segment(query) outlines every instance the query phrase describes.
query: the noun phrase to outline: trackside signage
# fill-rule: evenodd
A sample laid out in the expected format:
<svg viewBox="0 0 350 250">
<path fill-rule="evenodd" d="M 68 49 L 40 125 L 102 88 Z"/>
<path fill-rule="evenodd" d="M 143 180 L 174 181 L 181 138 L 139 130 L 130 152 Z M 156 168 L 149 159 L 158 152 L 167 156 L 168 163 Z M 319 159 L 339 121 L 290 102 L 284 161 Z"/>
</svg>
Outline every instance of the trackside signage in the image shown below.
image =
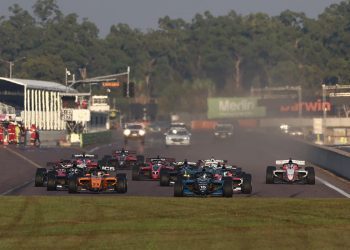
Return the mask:
<svg viewBox="0 0 350 250">
<path fill-rule="evenodd" d="M 233 118 L 254 117 L 263 117 L 266 115 L 266 111 L 265 107 L 259 107 L 257 103 L 258 103 L 258 98 L 252 97 L 245 98 L 208 98 L 207 102 L 208 104 L 208 119 L 217 118 Z"/>
</svg>

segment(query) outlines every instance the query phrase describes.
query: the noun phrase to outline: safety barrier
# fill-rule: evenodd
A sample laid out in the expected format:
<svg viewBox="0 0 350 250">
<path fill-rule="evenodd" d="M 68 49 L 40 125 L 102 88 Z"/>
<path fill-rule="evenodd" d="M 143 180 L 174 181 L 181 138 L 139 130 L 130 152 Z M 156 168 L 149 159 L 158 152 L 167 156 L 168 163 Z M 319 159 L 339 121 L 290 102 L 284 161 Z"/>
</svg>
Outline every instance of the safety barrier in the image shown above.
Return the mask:
<svg viewBox="0 0 350 250">
<path fill-rule="evenodd" d="M 194 130 L 213 130 L 217 123 L 216 121 L 208 120 L 194 120 L 192 121 L 191 122 L 191 129 Z"/>
<path fill-rule="evenodd" d="M 112 141 L 112 131 L 110 130 L 106 131 L 104 131 L 88 133 L 81 134 L 80 146 L 83 147 L 94 144 L 103 143 L 108 143 Z"/>
</svg>

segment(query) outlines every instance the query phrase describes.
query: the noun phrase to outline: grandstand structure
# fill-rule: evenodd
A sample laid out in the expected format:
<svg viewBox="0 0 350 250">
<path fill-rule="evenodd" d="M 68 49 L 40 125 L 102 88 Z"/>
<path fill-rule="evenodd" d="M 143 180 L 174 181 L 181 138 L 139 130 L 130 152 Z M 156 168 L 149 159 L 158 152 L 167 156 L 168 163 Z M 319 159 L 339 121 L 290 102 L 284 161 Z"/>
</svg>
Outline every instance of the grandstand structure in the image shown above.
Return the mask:
<svg viewBox="0 0 350 250">
<path fill-rule="evenodd" d="M 31 124 L 35 124 L 41 130 L 66 130 L 66 121 L 61 116 L 62 108 L 62 98 L 66 93 L 69 94 L 78 93 L 75 89 L 67 87 L 59 83 L 49 81 L 45 81 L 22 79 L 0 77 L 0 114 L 10 116 L 18 120 L 22 120 L 26 128 L 30 128 Z"/>
</svg>

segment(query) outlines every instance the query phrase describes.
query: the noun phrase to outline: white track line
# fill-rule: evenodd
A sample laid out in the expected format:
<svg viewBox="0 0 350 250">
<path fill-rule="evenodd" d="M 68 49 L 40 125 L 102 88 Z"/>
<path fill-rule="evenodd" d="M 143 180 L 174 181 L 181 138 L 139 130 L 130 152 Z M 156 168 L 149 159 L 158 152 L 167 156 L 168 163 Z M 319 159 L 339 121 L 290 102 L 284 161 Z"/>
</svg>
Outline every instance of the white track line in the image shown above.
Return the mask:
<svg viewBox="0 0 350 250">
<path fill-rule="evenodd" d="M 335 186 L 324 180 L 323 179 L 316 176 L 315 178 L 317 178 L 315 179 L 322 183 L 326 186 L 334 190 L 347 198 L 350 198 L 350 194 L 339 188 Z"/>
<path fill-rule="evenodd" d="M 4 196 L 9 194 L 24 187 L 29 184 L 33 182 L 35 180 L 33 179 L 30 180 L 21 184 L 6 191 L 0 194 L 0 196 Z"/>
</svg>

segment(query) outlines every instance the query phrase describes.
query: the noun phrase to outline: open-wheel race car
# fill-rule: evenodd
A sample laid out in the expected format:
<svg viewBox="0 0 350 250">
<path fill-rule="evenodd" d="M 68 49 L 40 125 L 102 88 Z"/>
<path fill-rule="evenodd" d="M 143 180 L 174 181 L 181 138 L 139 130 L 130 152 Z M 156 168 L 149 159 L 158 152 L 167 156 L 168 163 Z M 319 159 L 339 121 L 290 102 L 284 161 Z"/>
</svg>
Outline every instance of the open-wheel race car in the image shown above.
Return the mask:
<svg viewBox="0 0 350 250">
<path fill-rule="evenodd" d="M 144 162 L 144 156 L 142 155 L 137 155 L 136 151 L 121 149 L 120 150 L 116 150 L 112 152 L 112 155 L 105 155 L 101 161 L 107 162 L 112 166 L 113 164 L 116 169 L 129 169 L 136 164 Z"/>
<path fill-rule="evenodd" d="M 174 158 L 164 157 L 160 157 L 158 156 L 154 158 L 146 158 L 146 162 L 133 166 L 132 171 L 132 180 L 159 180 L 160 178 L 160 173 L 163 169 L 174 170 L 174 168 L 173 164 L 176 160 Z"/>
<path fill-rule="evenodd" d="M 232 182 L 232 178 L 223 178 L 219 180 L 215 178 L 213 173 L 204 168 L 191 174 L 189 178 L 184 179 L 179 176 L 174 185 L 174 196 L 176 197 L 191 196 L 189 197 L 196 196 L 205 197 L 209 196 L 226 197 L 232 197 L 233 193 Z"/>
<path fill-rule="evenodd" d="M 56 190 L 56 187 L 60 188 L 64 188 L 66 183 L 65 180 L 66 178 L 69 174 L 70 173 L 74 171 L 78 171 L 76 164 L 75 164 L 70 160 L 60 160 L 56 162 L 49 162 L 46 164 L 46 168 L 37 168 L 35 175 L 35 183 L 34 183 L 36 187 L 41 187 L 46 186 L 48 191 L 55 190 Z"/>
<path fill-rule="evenodd" d="M 251 174 L 249 174 L 245 172 L 240 168 L 235 166 L 225 166 L 225 165 L 220 168 L 215 168 L 217 169 L 213 170 L 214 174 L 214 178 L 218 180 L 227 179 L 231 179 L 232 181 L 232 188 L 234 193 L 239 192 L 243 193 L 244 194 L 251 194 L 252 190 L 252 179 Z"/>
<path fill-rule="evenodd" d="M 268 166 L 266 170 L 266 184 L 273 184 L 287 183 L 291 184 L 293 183 L 306 184 L 311 184 L 311 185 L 315 184 L 315 172 L 313 167 L 308 166 L 304 167 L 306 161 L 294 160 L 290 159 L 288 160 L 277 160 L 275 165 L 279 165 L 279 167 L 273 166 Z"/>
<path fill-rule="evenodd" d="M 181 162 L 174 162 L 173 164 L 173 168 L 163 168 L 161 169 L 159 174 L 160 174 L 159 180 L 160 182 L 160 186 L 168 186 L 175 183 L 179 177 L 180 178 L 185 179 L 190 177 L 191 173 L 198 171 L 198 164 L 197 162 L 183 161 Z"/>
<path fill-rule="evenodd" d="M 73 175 L 69 178 L 68 185 L 68 193 L 89 192 L 93 192 L 97 193 L 104 192 L 108 192 L 127 193 L 127 181 L 126 174 L 121 174 L 111 175 L 108 171 L 97 168 L 96 169 L 92 169 L 88 172 L 83 175 Z"/>
</svg>

